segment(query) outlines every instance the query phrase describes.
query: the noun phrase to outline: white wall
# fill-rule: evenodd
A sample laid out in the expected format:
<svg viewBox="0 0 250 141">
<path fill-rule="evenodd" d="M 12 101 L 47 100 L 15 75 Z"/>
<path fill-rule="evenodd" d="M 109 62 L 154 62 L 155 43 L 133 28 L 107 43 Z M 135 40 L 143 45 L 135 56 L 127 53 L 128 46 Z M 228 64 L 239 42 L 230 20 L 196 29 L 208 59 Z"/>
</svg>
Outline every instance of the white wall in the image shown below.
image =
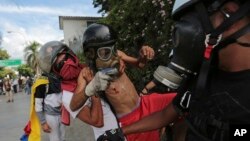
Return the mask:
<svg viewBox="0 0 250 141">
<path fill-rule="evenodd" d="M 64 20 L 63 23 L 64 36 L 64 40 L 67 45 L 69 45 L 69 41 L 73 41 L 74 37 L 78 39 L 80 38 L 81 40 L 83 33 L 87 27 L 87 22 L 83 20 Z"/>
</svg>

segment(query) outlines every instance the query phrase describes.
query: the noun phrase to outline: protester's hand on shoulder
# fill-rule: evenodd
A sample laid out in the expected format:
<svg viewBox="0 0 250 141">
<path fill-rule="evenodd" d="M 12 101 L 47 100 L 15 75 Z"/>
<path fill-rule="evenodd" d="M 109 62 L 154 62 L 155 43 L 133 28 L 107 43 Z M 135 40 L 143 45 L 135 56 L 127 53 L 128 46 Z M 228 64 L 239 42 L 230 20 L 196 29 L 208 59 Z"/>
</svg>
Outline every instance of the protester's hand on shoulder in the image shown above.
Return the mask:
<svg viewBox="0 0 250 141">
<path fill-rule="evenodd" d="M 123 133 L 121 129 L 119 128 L 115 129 L 113 129 L 105 131 L 106 132 L 102 135 L 98 137 L 97 141 L 125 141 L 125 138 Z"/>
</svg>

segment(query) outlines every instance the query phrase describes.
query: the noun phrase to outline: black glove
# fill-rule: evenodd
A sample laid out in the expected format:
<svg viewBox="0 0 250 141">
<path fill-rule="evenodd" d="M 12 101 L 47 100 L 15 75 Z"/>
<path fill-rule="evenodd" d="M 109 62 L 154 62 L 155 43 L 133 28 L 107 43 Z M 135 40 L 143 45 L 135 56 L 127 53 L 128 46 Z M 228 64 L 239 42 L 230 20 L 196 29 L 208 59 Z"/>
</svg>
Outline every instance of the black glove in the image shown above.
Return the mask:
<svg viewBox="0 0 250 141">
<path fill-rule="evenodd" d="M 98 137 L 97 141 L 125 141 L 125 138 L 123 134 L 121 129 L 119 128 L 117 129 L 113 129 L 105 131 L 106 132 L 102 135 Z"/>
</svg>

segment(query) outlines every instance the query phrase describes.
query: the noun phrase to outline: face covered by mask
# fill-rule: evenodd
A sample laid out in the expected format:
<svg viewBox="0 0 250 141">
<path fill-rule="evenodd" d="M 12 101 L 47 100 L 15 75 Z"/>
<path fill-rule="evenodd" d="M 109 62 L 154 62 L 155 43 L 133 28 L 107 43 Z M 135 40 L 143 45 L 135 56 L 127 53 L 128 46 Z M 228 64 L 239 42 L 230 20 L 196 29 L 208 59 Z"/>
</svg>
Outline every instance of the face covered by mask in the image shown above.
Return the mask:
<svg viewBox="0 0 250 141">
<path fill-rule="evenodd" d="M 59 75 L 63 80 L 72 80 L 77 79 L 78 76 L 82 68 L 79 64 L 79 60 L 78 59 L 73 53 L 67 52 L 62 52 L 62 53 L 58 55 L 58 60 L 61 60 L 54 63 L 53 68 Z"/>
<path fill-rule="evenodd" d="M 104 72 L 104 73 L 113 77 L 115 77 L 118 75 L 119 65 L 119 57 L 118 57 L 114 46 L 107 46 L 105 47 L 100 47 L 96 50 L 95 50 L 92 48 L 85 52 L 86 58 L 87 56 L 87 61 L 89 65 L 95 72 L 100 71 Z"/>
<path fill-rule="evenodd" d="M 245 16 L 249 11 L 250 2 L 246 0 L 242 0 L 235 2 L 241 6 L 234 14 L 228 14 L 223 8 L 229 0 L 201 1 L 203 0 L 191 1 L 186 1 L 176 0 L 173 10 L 173 17 L 176 21 L 173 32 L 173 46 L 174 44 L 173 53 L 170 62 L 167 66 L 159 66 L 154 74 L 154 78 L 169 87 L 174 89 L 178 89 L 181 84 L 185 80 L 189 80 L 198 76 L 197 84 L 204 87 L 211 67 L 213 55 L 221 49 L 225 47 L 229 44 L 236 42 L 237 38 L 238 38 L 248 32 L 248 25 L 242 28 L 228 37 L 222 39 L 222 34 L 236 22 L 241 18 Z M 216 12 L 220 12 L 224 17 L 224 21 L 217 27 L 213 25 L 214 21 L 212 21 L 210 16 L 216 13 Z M 242 1 L 241 5 L 240 1 Z"/>
<path fill-rule="evenodd" d="M 170 62 L 167 67 L 163 66 L 159 66 L 155 72 L 154 73 L 154 78 L 161 82 L 167 86 L 173 89 L 177 89 L 182 81 L 184 77 L 188 77 L 194 75 L 196 75 L 203 60 L 203 55 L 205 48 L 204 39 L 205 41 L 205 33 L 202 26 L 200 21 L 199 21 L 197 13 L 191 12 L 184 16 L 178 21 L 175 24 L 173 31 L 173 42 L 174 48 L 173 48 Z"/>
</svg>

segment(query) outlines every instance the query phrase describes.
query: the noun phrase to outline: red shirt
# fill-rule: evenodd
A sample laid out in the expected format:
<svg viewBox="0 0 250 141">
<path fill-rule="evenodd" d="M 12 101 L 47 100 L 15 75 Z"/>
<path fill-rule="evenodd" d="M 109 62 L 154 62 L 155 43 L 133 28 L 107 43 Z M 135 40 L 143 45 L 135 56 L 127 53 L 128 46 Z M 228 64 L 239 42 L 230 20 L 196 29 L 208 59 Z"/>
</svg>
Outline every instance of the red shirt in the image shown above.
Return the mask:
<svg viewBox="0 0 250 141">
<path fill-rule="evenodd" d="M 119 118 L 119 120 L 121 127 L 126 126 L 143 118 L 144 117 L 153 113 L 161 110 L 169 104 L 170 104 L 172 100 L 176 95 L 176 93 L 161 94 L 153 93 L 153 94 L 142 96 L 138 107 L 132 112 L 124 116 Z M 160 139 L 159 130 L 154 130 L 152 131 L 140 133 L 132 134 L 126 136 L 127 141 L 159 141 Z"/>
</svg>

